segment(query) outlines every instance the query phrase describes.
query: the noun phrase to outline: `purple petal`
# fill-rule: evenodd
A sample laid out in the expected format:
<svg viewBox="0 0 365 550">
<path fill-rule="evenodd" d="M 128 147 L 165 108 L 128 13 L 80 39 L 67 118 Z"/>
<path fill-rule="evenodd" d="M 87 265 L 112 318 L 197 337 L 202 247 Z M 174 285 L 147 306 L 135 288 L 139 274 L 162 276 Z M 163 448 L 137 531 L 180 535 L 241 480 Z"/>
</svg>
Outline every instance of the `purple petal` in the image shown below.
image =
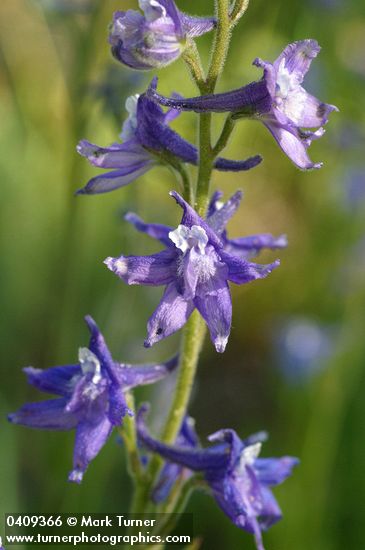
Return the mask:
<svg viewBox="0 0 365 550">
<path fill-rule="evenodd" d="M 33 428 L 51 430 L 60 430 L 58 431 L 69 430 L 75 428 L 78 422 L 78 418 L 76 414 L 64 412 L 67 404 L 67 399 L 60 399 L 48 400 L 40 402 L 26 404 L 16 412 L 9 415 L 8 419 L 11 423 L 18 424 Z"/>
<path fill-rule="evenodd" d="M 212 229 L 219 235 L 223 233 L 228 222 L 233 216 L 237 210 L 242 200 L 243 195 L 242 191 L 237 191 L 228 201 L 224 203 L 222 207 L 218 209 L 217 207 L 217 203 L 220 197 L 218 194 L 215 200 L 214 205 L 211 206 L 211 212 L 214 207 L 214 212 L 209 215 L 207 219 L 207 222 Z M 212 198 L 211 205 L 214 200 Z"/>
<path fill-rule="evenodd" d="M 215 346 L 217 352 L 222 353 L 224 352 L 228 339 L 230 333 L 232 317 L 232 302 L 229 287 L 225 279 L 219 277 L 215 277 L 203 285 L 199 285 L 199 293 L 194 300 L 194 304 L 208 325 L 212 342 Z"/>
<path fill-rule="evenodd" d="M 178 366 L 179 356 L 177 355 L 168 361 L 160 364 L 146 365 L 125 365 L 123 364 L 119 365 L 120 373 L 120 379 L 122 382 L 124 391 L 128 390 L 141 385 L 146 385 L 154 383 L 162 379 L 173 371 Z"/>
<path fill-rule="evenodd" d="M 84 188 L 78 190 L 76 194 L 82 195 L 87 194 L 97 194 L 109 192 L 129 184 L 140 177 L 152 168 L 157 162 L 153 160 L 149 160 L 139 164 L 130 166 L 129 166 L 119 170 L 115 170 L 92 178 Z"/>
<path fill-rule="evenodd" d="M 228 454 L 229 458 L 227 469 L 231 472 L 235 468 L 239 460 L 244 446 L 243 443 L 235 431 L 231 429 L 222 429 L 208 436 L 208 440 L 211 442 L 220 442 L 225 443 L 229 446 L 228 453 L 226 448 L 226 454 Z"/>
<path fill-rule="evenodd" d="M 107 169 L 112 168 L 121 169 L 125 168 L 129 170 L 132 167 L 139 166 L 147 161 L 151 161 L 151 156 L 136 140 L 130 140 L 121 144 L 117 143 L 107 147 L 99 147 L 86 140 L 81 140 L 77 146 L 77 152 L 81 155 L 88 159 L 90 163 L 97 167 Z"/>
<path fill-rule="evenodd" d="M 167 460 L 181 465 L 194 471 L 203 472 L 209 471 L 212 472 L 222 471 L 226 468 L 228 460 L 225 452 L 216 452 L 209 450 L 193 449 L 182 446 L 169 446 L 151 437 L 145 424 L 144 417 L 148 409 L 146 406 L 142 406 L 139 411 L 137 417 L 137 431 L 139 440 L 151 451 L 159 454 Z"/>
<path fill-rule="evenodd" d="M 261 528 L 266 530 L 279 521 L 282 517 L 282 513 L 280 508 L 274 496 L 269 488 L 262 486 L 261 487 L 262 509 L 260 513 L 259 522 Z"/>
<path fill-rule="evenodd" d="M 94 419 L 99 417 L 100 411 L 105 409 L 107 396 L 106 393 L 106 382 L 103 378 L 98 384 L 93 383 L 92 379 L 92 375 L 88 374 L 81 377 L 75 385 L 72 396 L 68 401 L 65 410 L 68 413 L 72 413 L 76 414 L 80 417 L 87 417 L 89 420 Z"/>
<path fill-rule="evenodd" d="M 108 365 L 113 363 L 113 360 L 107 345 L 104 338 L 97 325 L 93 318 L 89 314 L 84 318 L 90 332 L 90 338 L 89 347 L 90 351 L 96 355 L 106 369 Z"/>
<path fill-rule="evenodd" d="M 298 83 L 301 83 L 305 75 L 309 70 L 312 60 L 317 56 L 321 49 L 317 41 L 312 39 L 308 39 L 300 41 L 289 44 L 275 61 L 274 66 L 277 70 L 284 58 L 285 62 L 285 67 L 290 73 L 294 73 L 297 77 Z"/>
<path fill-rule="evenodd" d="M 225 251 L 234 255 L 240 255 L 242 258 L 247 259 L 257 255 L 262 249 L 267 248 L 274 250 L 284 248 L 288 245 L 286 235 L 282 235 L 278 237 L 274 237 L 270 234 L 259 234 L 257 235 L 226 240 L 228 241 L 225 247 Z"/>
<path fill-rule="evenodd" d="M 123 419 L 126 415 L 133 416 L 134 414 L 132 410 L 128 407 L 124 393 L 125 387 L 122 388 L 120 384 L 112 383 L 109 389 L 109 409 L 107 415 L 112 425 L 119 426 L 123 423 Z"/>
<path fill-rule="evenodd" d="M 187 36 L 192 37 L 197 37 L 202 35 L 210 31 L 216 27 L 216 19 L 213 17 L 196 17 L 188 15 L 180 11 L 180 16 L 182 23 L 183 28 Z"/>
<path fill-rule="evenodd" d="M 166 117 L 160 107 L 145 94 L 138 99 L 137 114 L 138 124 L 136 133 L 139 143 L 151 150 L 162 151 L 166 151 L 186 162 L 197 164 L 198 156 L 197 149 L 169 127 L 166 122 Z M 150 86 L 154 86 L 155 79 Z"/>
<path fill-rule="evenodd" d="M 106 442 L 112 430 L 112 426 L 109 420 L 106 416 L 102 416 L 98 422 L 90 423 L 86 421 L 79 424 L 76 431 L 73 465 L 73 469 L 69 475 L 69 481 L 79 483 L 81 483 L 84 474 L 90 462 L 94 459 Z"/>
<path fill-rule="evenodd" d="M 151 237 L 158 240 L 162 243 L 167 246 L 171 246 L 171 241 L 168 235 L 173 228 L 165 225 L 159 224 L 148 223 L 144 222 L 141 218 L 132 212 L 128 212 L 125 216 L 125 220 L 133 225 L 139 231 L 145 233 Z"/>
<path fill-rule="evenodd" d="M 194 305 L 192 301 L 185 299 L 178 291 L 174 283 L 170 283 L 166 288 L 163 296 L 157 308 L 149 320 L 147 326 L 148 336 L 144 343 L 145 347 L 150 347 L 159 341 L 169 336 L 179 330 L 187 321 L 194 309 Z"/>
<path fill-rule="evenodd" d="M 247 86 L 229 92 L 218 94 L 212 94 L 190 98 L 177 99 L 175 98 L 168 98 L 157 93 L 153 85 L 147 91 L 147 95 L 153 99 L 161 105 L 181 110 L 194 111 L 198 113 L 211 112 L 234 112 L 248 115 L 263 114 L 270 112 L 272 105 L 272 98 L 268 91 L 267 86 L 264 80 L 248 84 Z"/>
<path fill-rule="evenodd" d="M 174 1 L 175 0 L 158 0 L 158 3 L 165 8 L 167 16 L 169 16 L 173 21 L 175 28 L 176 34 L 183 38 L 184 33 L 182 25 L 181 13 L 178 9 Z"/>
<path fill-rule="evenodd" d="M 306 128 L 316 128 L 322 126 L 327 123 L 328 119 L 330 113 L 334 111 L 338 112 L 338 108 L 336 106 L 324 103 L 319 100 L 315 97 L 308 93 L 303 90 L 305 99 L 305 103 L 302 112 L 301 116 L 298 117 L 297 122 L 298 126 Z"/>
<path fill-rule="evenodd" d="M 238 161 L 221 158 L 220 157 L 216 160 L 214 165 L 217 170 L 224 171 L 231 171 L 236 172 L 243 171 L 247 171 L 254 168 L 261 163 L 263 159 L 260 155 L 257 155 L 242 161 Z"/>
<path fill-rule="evenodd" d="M 82 373 L 79 365 L 69 365 L 67 366 L 62 366 L 49 368 L 44 370 L 31 367 L 27 367 L 22 370 L 27 374 L 27 379 L 29 383 L 41 391 L 42 391 L 58 395 L 67 396 L 72 392 L 72 378 Z"/>
<path fill-rule="evenodd" d="M 255 280 L 264 278 L 280 265 L 280 261 L 278 260 L 270 264 L 264 265 L 249 262 L 237 256 L 234 256 L 225 252 L 220 252 L 221 257 L 228 267 L 229 270 L 227 279 L 236 284 L 244 284 Z"/>
<path fill-rule="evenodd" d="M 121 256 L 117 258 L 107 258 L 104 262 L 110 270 L 125 282 L 130 285 L 139 284 L 156 286 L 170 284 L 176 277 L 177 272 L 176 259 L 176 253 L 174 249 L 168 249 L 149 256 Z"/>
<path fill-rule="evenodd" d="M 311 139 L 321 137 L 325 131 L 321 128 L 316 134 L 312 134 L 308 140 L 296 127 L 283 127 L 274 120 L 263 120 L 264 124 L 269 130 L 281 148 L 297 167 L 304 170 L 317 169 L 321 167 L 323 163 L 313 163 L 310 159 L 307 153 L 307 149 L 311 143 Z"/>
<path fill-rule="evenodd" d="M 260 482 L 269 486 L 280 484 L 292 474 L 292 469 L 299 464 L 299 459 L 292 457 L 286 456 L 279 458 L 259 458 L 255 460 L 254 467 L 255 472 Z"/>
</svg>

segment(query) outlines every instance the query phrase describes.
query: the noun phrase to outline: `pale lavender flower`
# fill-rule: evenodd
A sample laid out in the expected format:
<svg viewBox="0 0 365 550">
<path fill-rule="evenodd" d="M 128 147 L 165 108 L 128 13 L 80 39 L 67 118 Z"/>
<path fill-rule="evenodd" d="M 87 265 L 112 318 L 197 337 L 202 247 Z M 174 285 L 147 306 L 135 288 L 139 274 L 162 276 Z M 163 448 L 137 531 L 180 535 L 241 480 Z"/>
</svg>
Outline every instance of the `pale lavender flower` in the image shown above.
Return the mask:
<svg viewBox="0 0 365 550">
<path fill-rule="evenodd" d="M 91 334 L 89 348 L 80 348 L 77 364 L 50 368 L 45 370 L 28 367 L 24 369 L 29 382 L 39 390 L 60 396 L 55 399 L 26 404 L 8 417 L 10 422 L 34 428 L 50 430 L 76 430 L 73 464 L 73 469 L 68 477 L 70 481 L 80 483 L 89 464 L 96 456 L 107 441 L 114 427 L 122 425 L 123 419 L 126 414 L 133 416 L 133 412 L 127 406 L 125 392 L 137 386 L 154 383 L 164 377 L 177 366 L 177 356 L 164 364 L 146 365 L 135 365 L 121 364 L 114 361 L 101 333 L 91 317 L 87 315 L 85 319 Z"/>
<path fill-rule="evenodd" d="M 129 115 L 122 128 L 121 137 L 124 143 L 114 143 L 108 147 L 102 147 L 93 144 L 86 140 L 80 141 L 77 147 L 78 153 L 87 158 L 91 164 L 99 168 L 113 169 L 112 171 L 99 175 L 91 179 L 84 188 L 78 191 L 78 194 L 95 194 L 108 192 L 127 185 L 157 165 L 169 165 L 170 157 L 174 166 L 174 161 L 190 163 L 194 165 L 198 164 L 198 152 L 196 147 L 183 139 L 180 135 L 170 128 L 169 124 L 179 115 L 179 111 L 173 109 L 166 113 L 153 101 L 144 94 L 132 96 L 127 99 L 126 106 Z M 237 161 L 219 158 L 215 162 L 215 168 L 222 171 L 243 171 L 251 169 L 260 163 L 262 159 L 259 155 L 242 161 Z"/>
<path fill-rule="evenodd" d="M 211 338 L 218 352 L 224 352 L 230 332 L 232 315 L 232 303 L 228 282 L 243 284 L 266 277 L 275 268 L 279 265 L 279 261 L 266 265 L 253 264 L 239 255 L 233 254 L 225 249 L 227 241 L 224 233 L 226 225 L 235 212 L 241 200 L 241 192 L 237 193 L 219 209 L 210 215 L 205 222 L 177 192 L 170 193 L 183 210 L 182 223 L 175 229 L 159 224 L 146 224 L 133 214 L 127 215 L 127 220 L 131 222 L 140 230 L 157 239 L 165 245 L 165 250 L 150 256 L 123 256 L 105 259 L 106 266 L 128 284 L 166 286 L 162 300 L 148 322 L 148 334 L 144 346 L 149 347 L 180 329 L 186 322 L 196 307 L 206 322 L 210 331 Z"/>
<path fill-rule="evenodd" d="M 261 432 L 242 441 L 234 430 L 226 429 L 217 432 L 208 438 L 214 445 L 205 449 L 199 448 L 198 443 L 194 448 L 184 445 L 169 446 L 151 437 L 145 424 L 144 417 L 148 407 L 144 406 L 138 411 L 137 422 L 137 429 L 139 440 L 147 449 L 162 456 L 170 464 L 177 464 L 203 475 L 208 486 L 218 505 L 233 523 L 238 527 L 254 534 L 258 550 L 264 550 L 262 538 L 262 533 L 283 517 L 278 504 L 270 488 L 281 483 L 290 475 L 294 466 L 298 464 L 298 459 L 288 456 L 277 458 L 258 458 L 261 450 L 262 441 L 266 440 L 266 434 Z"/>
<path fill-rule="evenodd" d="M 327 123 L 329 114 L 333 111 L 338 111 L 337 107 L 322 102 L 305 90 L 301 85 L 313 59 L 318 55 L 320 48 L 317 41 L 308 39 L 289 44 L 273 63 L 263 61 L 258 58 L 254 61 L 255 65 L 264 69 L 263 79 L 233 91 L 219 94 L 214 94 L 187 99 L 167 98 L 156 93 L 154 84 L 147 93 L 162 105 L 184 110 L 191 110 L 197 112 L 232 112 L 237 117 L 251 117 L 261 121 L 268 128 L 283 151 L 298 167 L 304 170 L 321 167 L 322 163 L 313 163 L 308 156 L 307 151 L 313 140 L 320 138 L 324 133 L 323 125 Z M 318 128 L 310 132 L 309 128 Z"/>
<path fill-rule="evenodd" d="M 143 13 L 133 10 L 115 12 L 109 39 L 114 57 L 125 65 L 138 70 L 147 70 L 164 67 L 179 58 L 188 44 L 190 38 L 199 36 L 213 29 L 215 25 L 215 18 L 192 17 L 179 11 L 173 0 L 139 0 L 139 6 Z"/>
<path fill-rule="evenodd" d="M 323 369 L 325 364 L 334 352 L 334 343 L 336 332 L 333 328 L 324 326 L 309 318 L 292 317 L 283 322 L 278 324 L 274 334 L 275 338 L 275 350 L 279 367 L 283 372 L 287 380 L 294 384 L 302 383 L 309 380 Z"/>
</svg>

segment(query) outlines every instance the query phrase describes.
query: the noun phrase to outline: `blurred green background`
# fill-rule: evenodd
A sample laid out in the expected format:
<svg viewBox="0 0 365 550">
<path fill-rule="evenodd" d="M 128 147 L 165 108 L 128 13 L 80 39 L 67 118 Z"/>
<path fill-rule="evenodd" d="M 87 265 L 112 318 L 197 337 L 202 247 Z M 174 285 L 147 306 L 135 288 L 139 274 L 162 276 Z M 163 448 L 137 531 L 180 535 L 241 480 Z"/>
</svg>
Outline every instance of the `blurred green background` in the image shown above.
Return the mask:
<svg viewBox="0 0 365 550">
<path fill-rule="evenodd" d="M 290 454 L 302 459 L 292 478 L 275 490 L 285 518 L 264 536 L 269 550 L 336 550 L 365 548 L 365 421 L 365 275 L 365 158 L 364 154 L 365 116 L 365 4 L 356 0 L 254 1 L 235 32 L 220 91 L 238 87 L 261 76 L 251 63 L 256 56 L 273 61 L 289 41 L 316 37 L 323 49 L 307 77 L 306 88 L 325 101 L 339 106 L 340 114 L 332 114 L 325 137 L 311 146 L 311 159 L 325 163 L 321 171 L 300 173 L 281 152 L 266 129 L 256 122 L 241 122 L 224 155 L 237 159 L 261 152 L 265 160 L 261 166 L 246 174 L 214 174 L 213 186 L 229 194 L 242 187 L 246 197 L 229 230 L 233 236 L 265 232 L 288 234 L 289 248 L 277 254 L 283 263 L 267 280 L 233 288 L 234 304 L 233 328 L 226 354 L 217 356 L 210 342 L 206 342 L 190 412 L 195 417 L 201 438 L 222 427 L 233 427 L 243 436 L 263 428 L 271 432 L 262 456 Z M 161 289 L 126 287 L 107 270 L 101 260 L 122 253 L 148 254 L 159 249 L 150 239 L 134 233 L 121 217 L 126 210 L 133 210 L 150 221 L 177 224 L 181 214 L 167 194 L 176 185 L 169 172 L 157 168 L 125 189 L 99 197 L 74 197 L 73 193 L 97 173 L 74 150 L 81 137 L 105 146 L 115 140 L 124 116 L 124 101 L 128 94 L 142 91 L 153 74 L 135 74 L 112 61 L 107 42 L 107 28 L 114 10 L 136 7 L 137 2 L 118 0 L 2 0 L 0 4 L 0 170 L 1 192 L 0 268 L 2 376 L 0 386 L 0 512 L 127 512 L 132 485 L 126 475 L 123 448 L 112 438 L 90 467 L 80 488 L 66 482 L 72 459 L 73 434 L 35 431 L 7 424 L 6 413 L 42 396 L 26 384 L 21 368 L 28 365 L 42 367 L 75 362 L 78 348 L 89 341 L 82 316 L 90 312 L 99 323 L 116 358 L 126 362 L 152 361 L 167 357 L 178 346 L 179 334 L 148 351 L 143 349 L 146 321 L 159 300 Z M 254 548 L 252 537 L 234 527 L 208 496 L 196 493 L 187 510 L 194 512 L 195 532 L 203 537 L 203 550 Z M 161 92 L 196 93 L 181 60 L 159 73 Z M 155 424 L 167 410 L 172 381 L 138 393 L 138 399 L 152 399 Z M 188 140 L 195 141 L 196 117 L 185 113 L 174 125 Z M 211 11 L 213 2 L 188 0 L 177 2 L 182 9 L 201 14 Z M 205 60 L 209 54 L 210 36 L 198 40 Z M 269 252 L 260 258 L 263 262 L 277 257 Z M 223 119 L 216 115 L 217 133 Z"/>
</svg>

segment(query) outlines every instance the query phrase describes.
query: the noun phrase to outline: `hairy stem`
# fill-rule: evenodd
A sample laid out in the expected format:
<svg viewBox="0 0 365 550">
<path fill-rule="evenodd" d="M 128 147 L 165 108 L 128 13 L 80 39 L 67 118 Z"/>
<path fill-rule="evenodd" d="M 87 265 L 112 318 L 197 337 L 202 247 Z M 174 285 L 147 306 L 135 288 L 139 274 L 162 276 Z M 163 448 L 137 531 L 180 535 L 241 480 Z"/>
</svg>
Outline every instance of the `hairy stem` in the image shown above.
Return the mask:
<svg viewBox="0 0 365 550">
<path fill-rule="evenodd" d="M 216 0 L 216 5 L 217 29 L 214 42 L 212 56 L 206 82 L 207 86 L 207 93 L 213 93 L 219 77 L 222 72 L 228 51 L 230 39 L 230 30 L 231 22 L 229 14 L 229 0 Z"/>
<path fill-rule="evenodd" d="M 246 11 L 249 5 L 249 0 L 236 0 L 236 1 L 230 14 L 230 17 L 232 24 L 236 24 Z"/>
</svg>

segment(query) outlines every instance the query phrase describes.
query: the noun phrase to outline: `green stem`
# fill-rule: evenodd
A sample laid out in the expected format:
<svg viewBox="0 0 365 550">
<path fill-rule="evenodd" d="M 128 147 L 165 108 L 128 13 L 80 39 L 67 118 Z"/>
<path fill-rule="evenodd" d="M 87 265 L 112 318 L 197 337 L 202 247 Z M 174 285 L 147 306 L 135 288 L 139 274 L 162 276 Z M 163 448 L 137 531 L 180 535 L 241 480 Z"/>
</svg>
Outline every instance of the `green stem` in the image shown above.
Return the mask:
<svg viewBox="0 0 365 550">
<path fill-rule="evenodd" d="M 213 152 L 215 156 L 219 155 L 224 149 L 227 145 L 231 135 L 235 126 L 235 121 L 233 117 L 229 114 L 226 119 L 220 136 L 216 144 L 213 148 Z"/>
<path fill-rule="evenodd" d="M 213 51 L 209 69 L 206 82 L 207 86 L 207 93 L 213 93 L 217 82 L 224 65 L 228 51 L 230 39 L 230 30 L 231 22 L 229 14 L 229 7 L 230 3 L 229 0 L 216 0 L 216 5 L 217 29 L 213 46 Z"/>
<path fill-rule="evenodd" d="M 188 66 L 192 77 L 202 95 L 205 93 L 206 87 L 205 76 L 200 57 L 198 50 L 194 41 L 191 41 L 190 45 L 185 51 L 183 55 L 183 59 Z"/>
<path fill-rule="evenodd" d="M 196 369 L 206 330 L 205 322 L 196 310 L 192 314 L 184 329 L 181 353 L 180 358 L 179 373 L 175 393 L 170 409 L 170 413 L 162 435 L 162 440 L 168 444 L 173 444 L 179 432 L 184 415 L 185 416 L 194 380 Z"/>
<path fill-rule="evenodd" d="M 243 16 L 247 9 L 249 4 L 249 0 L 236 0 L 235 4 L 230 14 L 230 18 L 233 25 L 237 23 L 242 16 Z"/>
<path fill-rule="evenodd" d="M 131 417 L 127 415 L 124 420 L 123 426 L 118 430 L 124 442 L 127 450 L 128 468 L 129 473 L 136 485 L 143 481 L 144 475 L 144 471 L 142 467 L 139 455 L 137 443 L 135 420 L 135 416 Z M 130 393 L 126 393 L 126 401 L 129 408 L 134 411 L 135 407 L 134 396 Z"/>
<path fill-rule="evenodd" d="M 212 170 L 213 170 L 213 161 L 214 157 L 211 145 L 211 125 L 212 117 L 211 113 L 204 113 L 200 115 L 199 134 L 199 156 L 200 160 L 198 174 L 196 196 L 196 202 L 195 206 L 197 211 L 200 216 L 204 217 L 206 212 L 209 198 L 209 193 Z"/>
<path fill-rule="evenodd" d="M 161 439 L 165 444 L 173 444 L 178 434 L 187 409 L 194 380 L 200 352 L 202 347 L 206 330 L 205 323 L 197 311 L 194 311 L 186 325 L 184 331 L 180 356 L 179 374 L 173 399 Z M 145 510 L 156 478 L 164 461 L 156 453 L 151 459 L 147 472 L 147 481 L 144 486 L 139 490 L 135 500 L 135 506 L 132 511 L 135 513 L 140 512 Z"/>
</svg>

